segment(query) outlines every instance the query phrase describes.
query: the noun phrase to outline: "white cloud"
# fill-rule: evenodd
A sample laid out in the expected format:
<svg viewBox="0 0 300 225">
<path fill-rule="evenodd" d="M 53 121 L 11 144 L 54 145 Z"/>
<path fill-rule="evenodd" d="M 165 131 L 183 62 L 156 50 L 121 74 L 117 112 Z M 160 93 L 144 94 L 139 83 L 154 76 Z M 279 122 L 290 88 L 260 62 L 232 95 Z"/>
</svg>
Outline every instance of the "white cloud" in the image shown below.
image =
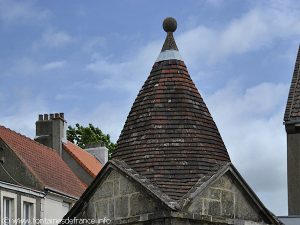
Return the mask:
<svg viewBox="0 0 300 225">
<path fill-rule="evenodd" d="M 52 62 L 47 63 L 43 65 L 42 64 L 42 69 L 47 70 L 51 70 L 60 68 L 64 66 L 66 62 L 64 61 L 54 61 Z"/>
<path fill-rule="evenodd" d="M 12 67 L 5 72 L 6 77 L 7 76 L 31 76 L 40 75 L 42 71 L 47 71 L 62 68 L 66 63 L 67 62 L 63 60 L 59 61 L 54 61 L 43 64 L 38 62 L 31 58 L 24 57 L 16 61 Z"/>
<path fill-rule="evenodd" d="M 214 63 L 218 61 L 223 60 L 230 56 L 258 50 L 262 47 L 271 45 L 277 40 L 287 38 L 296 35 L 300 35 L 300 10 L 299 5 L 280 1 L 272 1 L 265 5 L 259 5 L 244 14 L 240 17 L 230 21 L 225 25 L 223 29 L 216 29 L 203 26 L 198 26 L 181 34 L 178 38 L 178 44 L 185 59 L 191 63 L 195 63 L 201 59 L 205 59 L 204 62 Z"/>
<path fill-rule="evenodd" d="M 95 51 L 96 49 L 105 47 L 105 46 L 107 42 L 105 38 L 100 36 L 101 37 L 96 37 L 92 38 L 86 42 L 84 46 L 83 45 L 83 50 L 86 51 Z"/>
<path fill-rule="evenodd" d="M 15 22 L 24 22 L 24 20 L 28 20 L 35 21 L 46 18 L 49 16 L 49 11 L 42 9 L 38 8 L 34 5 L 32 1 L 24 1 L 4 0 L 0 0 L 0 21 L 8 23 Z"/>
<path fill-rule="evenodd" d="M 111 58 L 105 58 L 98 55 L 98 57 L 92 57 L 92 62 L 87 65 L 86 69 L 95 73 L 99 76 L 99 83 L 95 86 L 100 89 L 112 89 L 125 90 L 132 94 L 136 94 L 141 86 L 146 77 L 146 75 L 150 73 L 150 70 L 159 52 L 161 42 L 151 42 L 138 51 L 134 56 L 127 60 L 122 62 L 112 62 Z M 123 85 L 116 85 L 121 84 Z"/>
<path fill-rule="evenodd" d="M 0 118 L 1 124 L 15 131 L 25 135 L 31 138 L 35 137 L 35 123 L 37 119 L 39 114 L 46 112 L 48 112 L 48 108 L 46 104 L 42 98 L 38 96 L 33 96 L 30 90 L 24 88 L 20 88 L 15 93 L 18 97 L 17 101 L 10 102 L 10 104 L 6 101 L 0 102 L 0 108 L 5 110 L 0 114 Z"/>
<path fill-rule="evenodd" d="M 55 48 L 64 46 L 74 41 L 74 39 L 67 33 L 63 31 L 59 31 L 52 29 L 48 29 L 47 31 L 43 33 L 41 39 L 33 43 L 33 49 L 37 49 L 41 47 Z"/>
</svg>

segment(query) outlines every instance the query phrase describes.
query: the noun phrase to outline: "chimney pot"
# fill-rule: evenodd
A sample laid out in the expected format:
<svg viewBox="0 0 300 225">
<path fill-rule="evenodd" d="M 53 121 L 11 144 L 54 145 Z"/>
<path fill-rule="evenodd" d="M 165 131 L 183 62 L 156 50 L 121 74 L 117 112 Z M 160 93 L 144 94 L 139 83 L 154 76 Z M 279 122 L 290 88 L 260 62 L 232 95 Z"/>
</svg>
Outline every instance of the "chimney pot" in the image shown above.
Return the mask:
<svg viewBox="0 0 300 225">
<path fill-rule="evenodd" d="M 54 118 L 54 114 L 50 114 L 50 119 L 53 119 Z"/>
<path fill-rule="evenodd" d="M 55 118 L 58 118 L 59 117 L 59 113 L 55 113 Z"/>
<path fill-rule="evenodd" d="M 64 113 L 59 113 L 60 117 L 60 118 L 64 119 Z"/>
<path fill-rule="evenodd" d="M 44 114 L 44 120 L 48 120 L 48 114 Z"/>
<path fill-rule="evenodd" d="M 43 120 L 43 116 L 44 115 L 40 114 L 39 113 L 38 120 Z"/>
</svg>

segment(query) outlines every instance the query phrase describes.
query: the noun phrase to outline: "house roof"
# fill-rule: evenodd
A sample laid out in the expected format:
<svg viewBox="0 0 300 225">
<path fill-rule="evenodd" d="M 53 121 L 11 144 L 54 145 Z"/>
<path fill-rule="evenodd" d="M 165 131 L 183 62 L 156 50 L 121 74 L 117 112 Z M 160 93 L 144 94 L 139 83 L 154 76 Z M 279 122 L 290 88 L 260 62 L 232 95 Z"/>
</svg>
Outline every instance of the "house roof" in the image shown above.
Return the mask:
<svg viewBox="0 0 300 225">
<path fill-rule="evenodd" d="M 63 146 L 66 151 L 76 160 L 85 171 L 93 177 L 96 177 L 102 167 L 101 163 L 93 156 L 81 148 L 69 141 L 66 142 L 68 143 L 64 143 Z"/>
<path fill-rule="evenodd" d="M 19 158 L 27 167 L 42 185 L 45 188 L 60 192 L 67 195 L 71 196 L 78 197 L 83 193 L 86 187 L 72 171 L 56 152 L 52 149 L 45 146 L 27 137 L 9 129 L 3 126 L 0 126 L 0 137 L 16 154 Z"/>
<path fill-rule="evenodd" d="M 140 174 L 146 177 L 152 182 L 156 184 L 160 189 L 172 199 L 177 200 L 186 194 L 196 183 L 201 178 L 215 169 L 217 164 L 222 164 L 230 161 L 228 153 L 215 123 L 207 107 L 189 74 L 185 64 L 181 59 L 179 52 L 172 33 L 176 28 L 175 24 L 172 18 L 168 18 L 170 26 L 164 24 L 164 28 L 167 33 L 166 39 L 161 52 L 158 58 L 154 64 L 150 74 L 139 93 L 132 107 L 117 143 L 117 146 L 112 158 L 124 161 L 130 167 Z"/>
<path fill-rule="evenodd" d="M 288 99 L 284 116 L 284 121 L 287 122 L 299 122 L 300 118 L 300 45 L 298 51 L 298 52 L 295 64 L 295 66 L 292 79 L 288 97 Z"/>
</svg>

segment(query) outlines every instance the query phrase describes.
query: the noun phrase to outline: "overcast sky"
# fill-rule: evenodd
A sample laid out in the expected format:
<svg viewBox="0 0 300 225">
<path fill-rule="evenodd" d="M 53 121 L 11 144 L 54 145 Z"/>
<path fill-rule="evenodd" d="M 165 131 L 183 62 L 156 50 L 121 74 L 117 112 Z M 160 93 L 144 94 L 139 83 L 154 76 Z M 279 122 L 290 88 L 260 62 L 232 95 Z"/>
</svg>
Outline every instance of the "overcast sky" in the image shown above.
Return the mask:
<svg viewBox="0 0 300 225">
<path fill-rule="evenodd" d="M 284 0 L 265 1 L 215 0 L 183 1 L 149 1 L 143 0 L 97 1 L 23 1 L 0 0 L 0 124 L 33 138 L 35 134 L 35 121 L 40 113 L 64 112 L 69 125 L 73 125 L 77 122 L 85 125 L 90 122 L 98 126 L 116 141 L 120 133 L 131 106 L 139 90 L 146 79 L 166 37 L 161 25 L 164 17 L 171 16 L 177 18 L 178 28 L 174 35 L 179 49 L 192 77 L 204 99 L 219 129 L 234 164 L 265 205 L 277 215 L 287 215 L 286 168 L 286 136 L 283 124 L 283 115 L 295 60 L 300 40 L 300 2 Z"/>
</svg>

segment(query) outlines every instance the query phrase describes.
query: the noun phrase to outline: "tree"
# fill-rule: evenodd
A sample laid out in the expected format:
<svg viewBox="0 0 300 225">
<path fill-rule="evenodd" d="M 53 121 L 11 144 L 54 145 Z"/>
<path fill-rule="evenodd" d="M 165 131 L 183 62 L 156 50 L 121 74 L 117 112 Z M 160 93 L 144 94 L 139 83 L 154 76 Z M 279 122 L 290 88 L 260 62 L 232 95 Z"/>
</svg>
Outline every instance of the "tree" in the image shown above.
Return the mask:
<svg viewBox="0 0 300 225">
<path fill-rule="evenodd" d="M 85 148 L 87 147 L 87 144 L 100 143 L 102 143 L 108 150 L 108 155 L 110 159 L 113 151 L 114 151 L 115 147 L 115 143 L 111 142 L 109 134 L 104 134 L 99 128 L 94 126 L 95 125 L 90 124 L 86 127 L 84 127 L 78 123 L 74 126 L 76 127 L 68 126 L 67 135 L 67 139 L 73 143 L 84 149 Z"/>
</svg>

